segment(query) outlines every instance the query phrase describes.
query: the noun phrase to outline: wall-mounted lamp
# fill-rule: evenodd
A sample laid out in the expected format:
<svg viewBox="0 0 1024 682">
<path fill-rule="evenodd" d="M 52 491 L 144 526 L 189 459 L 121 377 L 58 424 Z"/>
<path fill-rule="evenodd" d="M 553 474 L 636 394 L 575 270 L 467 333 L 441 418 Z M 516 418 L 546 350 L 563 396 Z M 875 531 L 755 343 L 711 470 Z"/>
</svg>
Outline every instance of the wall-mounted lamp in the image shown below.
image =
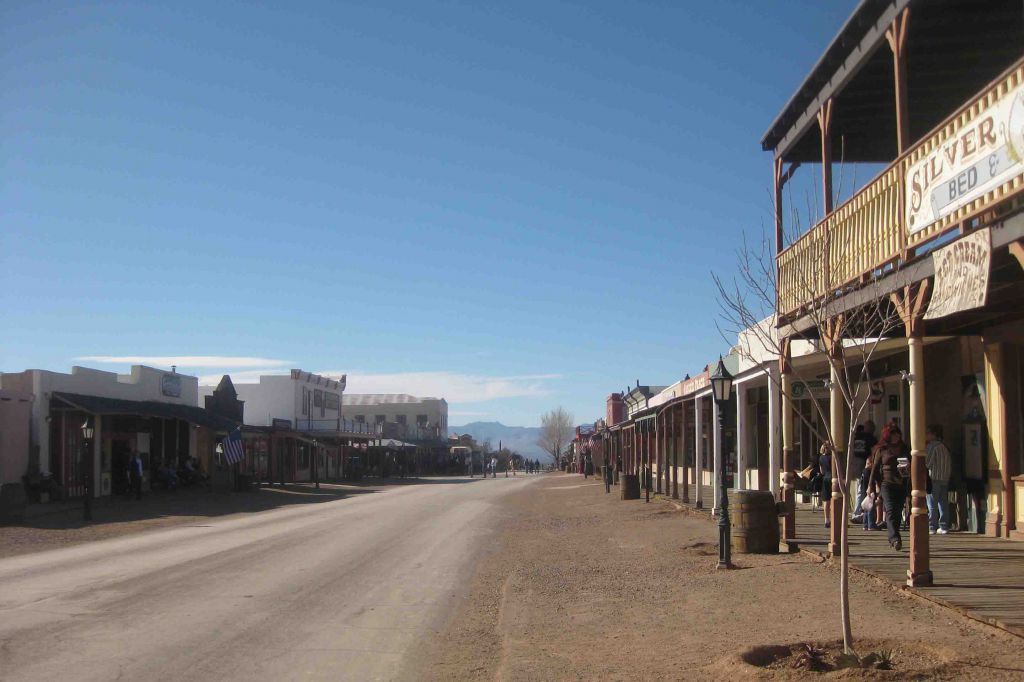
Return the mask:
<svg viewBox="0 0 1024 682">
<path fill-rule="evenodd" d="M 904 381 L 909 385 L 913 385 L 915 379 L 913 374 L 905 370 L 900 370 L 900 378 Z"/>
<path fill-rule="evenodd" d="M 830 391 L 833 385 L 833 383 L 830 378 L 829 380 L 828 378 L 822 380 L 823 386 L 827 391 Z"/>
</svg>

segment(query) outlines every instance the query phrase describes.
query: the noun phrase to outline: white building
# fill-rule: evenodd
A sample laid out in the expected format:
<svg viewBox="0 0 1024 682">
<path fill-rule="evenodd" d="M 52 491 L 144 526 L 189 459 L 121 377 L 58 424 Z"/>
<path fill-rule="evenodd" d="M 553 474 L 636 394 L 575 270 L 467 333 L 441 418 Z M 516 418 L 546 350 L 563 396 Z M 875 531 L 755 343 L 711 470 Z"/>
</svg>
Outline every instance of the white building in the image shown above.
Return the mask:
<svg viewBox="0 0 1024 682">
<path fill-rule="evenodd" d="M 262 375 L 257 383 L 234 383 L 234 387 L 240 400 L 244 401 L 244 421 L 247 426 L 276 426 L 308 431 L 340 431 L 339 421 L 342 417 L 341 398 L 345 388 L 345 375 L 338 380 L 293 368 L 288 375 Z M 212 395 L 215 386 L 201 386 L 200 395 Z"/>
<path fill-rule="evenodd" d="M 345 418 L 361 423 L 371 423 L 375 425 L 398 424 L 400 433 L 396 437 L 425 440 L 447 439 L 448 405 L 445 399 L 432 397 L 420 397 L 404 394 L 348 394 L 343 397 L 343 410 Z"/>
</svg>

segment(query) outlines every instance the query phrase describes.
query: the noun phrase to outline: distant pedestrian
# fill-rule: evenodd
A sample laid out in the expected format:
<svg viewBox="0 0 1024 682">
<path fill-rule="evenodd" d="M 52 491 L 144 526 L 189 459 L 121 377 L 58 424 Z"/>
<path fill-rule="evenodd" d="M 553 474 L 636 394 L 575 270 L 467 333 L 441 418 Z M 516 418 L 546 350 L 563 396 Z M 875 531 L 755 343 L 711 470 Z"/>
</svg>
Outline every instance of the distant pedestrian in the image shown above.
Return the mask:
<svg viewBox="0 0 1024 682">
<path fill-rule="evenodd" d="M 143 463 L 140 455 L 137 451 L 133 453 L 129 462 L 128 473 L 131 488 L 135 495 L 135 500 L 141 500 L 143 468 Z"/>
<path fill-rule="evenodd" d="M 933 425 L 928 428 L 926 436 L 927 440 L 926 465 L 931 481 L 931 490 L 927 496 L 930 533 L 935 534 L 947 534 L 949 529 L 948 492 L 949 479 L 952 465 L 950 452 L 942 439 L 942 425 Z"/>
</svg>

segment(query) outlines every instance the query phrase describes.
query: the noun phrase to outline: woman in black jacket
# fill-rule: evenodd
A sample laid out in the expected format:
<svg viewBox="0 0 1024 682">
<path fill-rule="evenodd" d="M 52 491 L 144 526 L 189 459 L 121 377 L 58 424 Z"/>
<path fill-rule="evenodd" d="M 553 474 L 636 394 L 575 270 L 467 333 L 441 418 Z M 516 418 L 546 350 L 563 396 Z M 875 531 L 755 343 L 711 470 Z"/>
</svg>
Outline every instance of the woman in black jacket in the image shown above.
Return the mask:
<svg viewBox="0 0 1024 682">
<path fill-rule="evenodd" d="M 897 550 L 902 548 L 900 529 L 903 508 L 906 497 L 905 478 L 905 467 L 909 459 L 909 452 L 899 428 L 893 424 L 889 426 L 886 442 L 879 444 L 875 455 L 872 459 L 872 468 L 869 480 L 869 490 L 874 481 L 880 482 L 881 495 L 884 506 L 890 546 Z"/>
</svg>

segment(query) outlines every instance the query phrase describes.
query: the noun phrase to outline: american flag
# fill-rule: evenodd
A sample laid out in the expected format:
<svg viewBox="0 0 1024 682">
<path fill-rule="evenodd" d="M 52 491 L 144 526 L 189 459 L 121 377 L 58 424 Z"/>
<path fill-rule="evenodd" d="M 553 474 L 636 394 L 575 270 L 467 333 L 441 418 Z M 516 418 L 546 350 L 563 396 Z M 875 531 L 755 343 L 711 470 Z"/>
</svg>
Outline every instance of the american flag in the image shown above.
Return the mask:
<svg viewBox="0 0 1024 682">
<path fill-rule="evenodd" d="M 241 432 L 240 428 L 237 428 L 229 434 L 222 444 L 223 448 L 223 455 L 225 463 L 232 465 L 237 463 L 243 460 L 245 456 Z"/>
</svg>

